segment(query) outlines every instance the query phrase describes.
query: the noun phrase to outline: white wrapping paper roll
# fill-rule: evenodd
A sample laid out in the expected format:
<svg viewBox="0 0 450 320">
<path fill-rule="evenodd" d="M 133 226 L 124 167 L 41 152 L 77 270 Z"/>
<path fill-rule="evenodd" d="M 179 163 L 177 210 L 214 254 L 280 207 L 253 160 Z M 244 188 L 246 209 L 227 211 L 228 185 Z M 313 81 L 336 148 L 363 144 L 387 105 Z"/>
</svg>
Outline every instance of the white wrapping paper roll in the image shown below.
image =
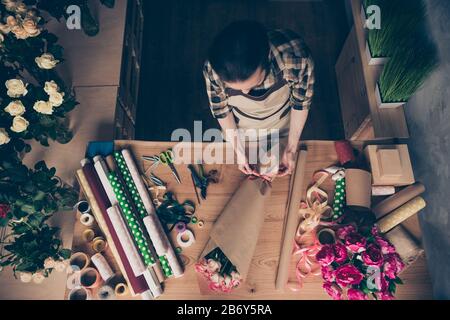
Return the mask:
<svg viewBox="0 0 450 320">
<path fill-rule="evenodd" d="M 119 210 L 118 206 L 114 206 L 106 210 L 108 215 L 115 230 L 129 262 L 135 276 L 140 276 L 147 270 L 129 232 Z"/>
<path fill-rule="evenodd" d="M 112 206 L 119 204 L 112 188 L 108 178 L 109 171 L 104 160 L 100 157 L 98 156 L 94 158 L 94 167 L 105 191 L 109 200 L 110 200 Z"/>
<path fill-rule="evenodd" d="M 150 266 L 143 275 L 149 285 L 150 290 L 154 299 L 162 295 L 163 291 L 159 281 L 158 277 L 155 272 Z"/>
<path fill-rule="evenodd" d="M 91 257 L 91 260 L 95 266 L 103 280 L 106 282 L 114 276 L 114 273 L 110 266 L 103 255 L 100 253 L 98 253 Z"/>
<path fill-rule="evenodd" d="M 123 157 L 138 191 L 140 197 L 149 216 L 143 219 L 145 226 L 158 256 L 166 256 L 175 277 L 179 277 L 183 275 L 184 272 L 182 267 L 178 260 L 176 255 L 164 230 L 159 219 L 156 215 L 152 200 L 139 173 L 132 156 L 129 150 L 125 149 L 122 152 Z"/>
</svg>

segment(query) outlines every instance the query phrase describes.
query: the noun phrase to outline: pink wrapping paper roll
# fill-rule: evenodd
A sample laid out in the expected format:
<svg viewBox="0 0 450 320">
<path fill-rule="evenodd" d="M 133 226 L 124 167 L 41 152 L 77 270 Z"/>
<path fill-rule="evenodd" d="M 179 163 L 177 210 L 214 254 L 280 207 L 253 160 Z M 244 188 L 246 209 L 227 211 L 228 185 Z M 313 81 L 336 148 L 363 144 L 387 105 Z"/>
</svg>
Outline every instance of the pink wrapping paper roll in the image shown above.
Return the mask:
<svg viewBox="0 0 450 320">
<path fill-rule="evenodd" d="M 175 277 L 179 277 L 183 275 L 184 271 L 182 266 L 179 262 L 171 244 L 163 228 L 159 219 L 156 215 L 154 205 L 136 166 L 130 151 L 126 149 L 122 150 L 123 156 L 142 201 L 149 216 L 143 219 L 143 220 L 152 243 L 158 256 L 166 256 Z"/>
</svg>

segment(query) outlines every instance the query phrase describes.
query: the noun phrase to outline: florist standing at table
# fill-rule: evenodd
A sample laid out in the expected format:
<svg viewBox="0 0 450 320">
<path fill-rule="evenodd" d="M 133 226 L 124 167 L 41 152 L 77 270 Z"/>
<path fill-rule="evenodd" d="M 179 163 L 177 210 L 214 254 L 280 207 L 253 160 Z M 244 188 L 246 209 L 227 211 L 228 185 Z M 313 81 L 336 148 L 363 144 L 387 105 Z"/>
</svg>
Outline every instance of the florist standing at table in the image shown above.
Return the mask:
<svg viewBox="0 0 450 320">
<path fill-rule="evenodd" d="M 246 174 L 257 174 L 247 160 L 242 142 L 237 136 L 228 136 L 230 132 L 236 133 L 236 129 L 279 129 L 279 136 L 287 138 L 287 145 L 281 157 L 279 176 L 291 174 L 295 166 L 295 157 L 300 137 L 306 122 L 313 95 L 314 77 L 314 64 L 309 51 L 301 38 L 290 30 L 279 30 L 267 31 L 260 23 L 249 21 L 233 22 L 215 38 L 209 52 L 209 57 L 203 69 L 212 113 L 219 123 L 238 156 L 246 161 L 240 161 L 239 169 Z"/>
</svg>

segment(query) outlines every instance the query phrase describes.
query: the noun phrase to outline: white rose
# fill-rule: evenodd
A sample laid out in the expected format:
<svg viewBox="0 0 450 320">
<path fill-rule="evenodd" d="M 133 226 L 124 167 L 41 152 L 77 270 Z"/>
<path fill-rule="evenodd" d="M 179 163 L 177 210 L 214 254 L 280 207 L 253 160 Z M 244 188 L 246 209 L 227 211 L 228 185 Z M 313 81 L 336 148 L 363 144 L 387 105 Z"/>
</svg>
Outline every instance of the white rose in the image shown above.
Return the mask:
<svg viewBox="0 0 450 320">
<path fill-rule="evenodd" d="M 221 264 L 218 262 L 212 259 L 209 259 L 208 262 L 208 271 L 212 273 L 215 272 L 219 271 L 221 267 Z"/>
<path fill-rule="evenodd" d="M 41 284 L 45 279 L 45 277 L 43 273 L 39 272 L 32 275 L 33 282 L 37 284 Z"/>
<path fill-rule="evenodd" d="M 54 92 L 49 95 L 49 102 L 52 106 L 57 107 L 61 106 L 62 102 L 63 104 L 64 98 L 63 100 L 64 95 L 63 93 L 55 92 Z"/>
<path fill-rule="evenodd" d="M 49 102 L 43 101 L 38 101 L 34 104 L 33 109 L 36 111 L 43 114 L 50 115 L 53 113 L 53 107 Z"/>
<path fill-rule="evenodd" d="M 0 145 L 3 145 L 9 143 L 10 139 L 9 135 L 8 134 L 4 128 L 0 128 Z"/>
<path fill-rule="evenodd" d="M 19 100 L 15 100 L 11 102 L 10 102 L 6 108 L 4 108 L 4 111 L 8 113 L 12 116 L 14 116 L 23 115 L 25 112 L 25 108 L 21 101 Z"/>
<path fill-rule="evenodd" d="M 22 80 L 16 79 L 10 79 L 5 82 L 5 84 L 8 90 L 7 93 L 8 96 L 13 98 L 17 98 L 23 96 L 25 96 L 28 92 L 25 85 Z"/>
<path fill-rule="evenodd" d="M 21 14 L 25 14 L 27 11 L 27 6 L 23 3 L 21 3 L 16 7 L 15 12 Z"/>
<path fill-rule="evenodd" d="M 55 81 L 51 80 L 53 81 L 49 81 L 45 82 L 44 91 L 49 95 L 55 92 L 58 92 L 59 88 Z"/>
<path fill-rule="evenodd" d="M 56 60 L 52 54 L 48 53 L 45 53 L 40 56 L 41 57 L 37 57 L 36 56 L 35 61 L 39 67 L 39 68 L 47 70 L 53 69 L 59 62 L 59 60 Z"/>
<path fill-rule="evenodd" d="M 48 258 L 44 261 L 44 268 L 46 269 L 50 269 L 55 268 L 55 262 L 53 258 L 50 257 Z"/>
<path fill-rule="evenodd" d="M 26 119 L 21 116 L 15 116 L 13 120 L 13 124 L 11 128 L 11 130 L 17 133 L 20 133 L 26 130 L 27 130 L 29 123 Z"/>
<path fill-rule="evenodd" d="M 41 31 L 38 26 L 36 19 L 28 17 L 23 20 L 22 25 L 23 29 L 26 31 L 29 36 L 34 37 L 38 36 L 41 32 Z"/>
<path fill-rule="evenodd" d="M 55 264 L 55 270 L 58 272 L 62 272 L 66 270 L 67 265 L 65 261 L 56 261 Z"/>
<path fill-rule="evenodd" d="M 25 283 L 29 283 L 32 279 L 32 274 L 28 272 L 21 272 L 20 275 L 20 280 Z"/>
</svg>

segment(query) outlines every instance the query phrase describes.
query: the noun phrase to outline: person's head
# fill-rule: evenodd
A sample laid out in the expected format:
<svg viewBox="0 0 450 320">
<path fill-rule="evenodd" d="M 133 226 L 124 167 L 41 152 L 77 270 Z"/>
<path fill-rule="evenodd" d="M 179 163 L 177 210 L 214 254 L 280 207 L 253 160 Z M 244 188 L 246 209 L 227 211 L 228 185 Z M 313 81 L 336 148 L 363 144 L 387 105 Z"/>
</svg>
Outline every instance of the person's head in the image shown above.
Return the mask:
<svg viewBox="0 0 450 320">
<path fill-rule="evenodd" d="M 209 61 L 213 69 L 224 83 L 229 87 L 246 93 L 263 82 L 267 71 L 269 59 L 270 47 L 266 29 L 261 24 L 251 21 L 239 21 L 231 24 L 216 36 L 209 51 Z"/>
</svg>

